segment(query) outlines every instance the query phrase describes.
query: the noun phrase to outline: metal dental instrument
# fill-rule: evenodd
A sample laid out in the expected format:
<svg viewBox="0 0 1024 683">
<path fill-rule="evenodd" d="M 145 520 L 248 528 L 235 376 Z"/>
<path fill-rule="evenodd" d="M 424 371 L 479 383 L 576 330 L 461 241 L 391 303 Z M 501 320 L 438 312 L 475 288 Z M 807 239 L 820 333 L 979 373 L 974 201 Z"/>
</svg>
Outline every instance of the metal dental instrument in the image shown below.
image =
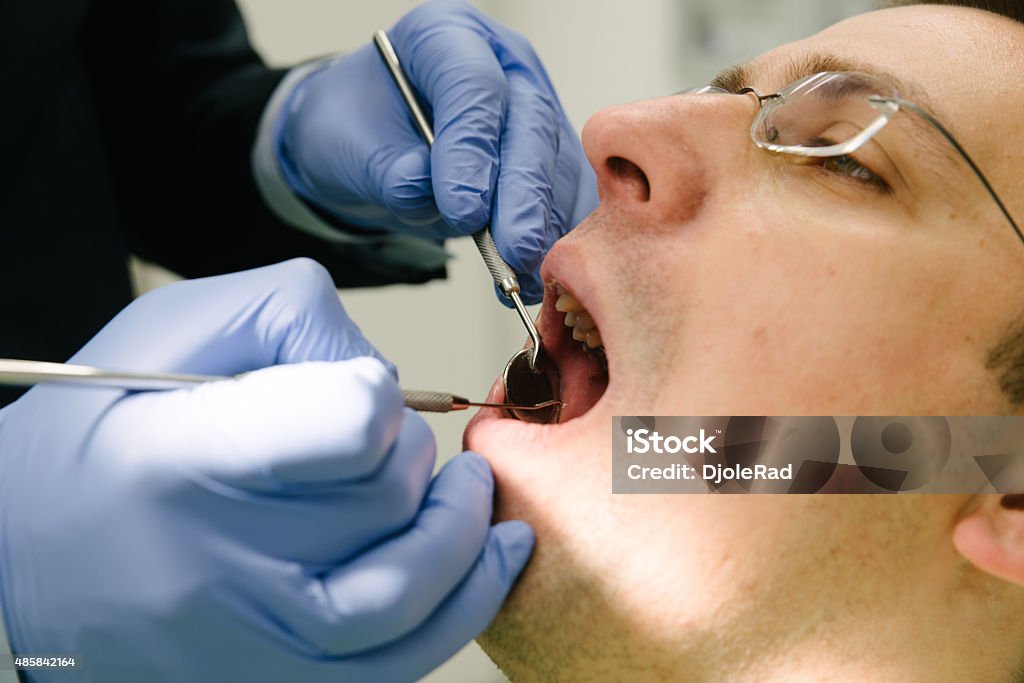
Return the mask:
<svg viewBox="0 0 1024 683">
<path fill-rule="evenodd" d="M 0 358 L 0 385 L 13 386 L 30 386 L 41 383 L 53 383 L 137 390 L 170 390 L 195 386 L 207 382 L 234 379 L 240 377 L 167 373 L 147 373 L 102 369 L 94 366 Z M 402 389 L 405 406 L 421 412 L 445 413 L 476 407 L 502 408 L 518 411 L 545 411 L 562 405 L 560 401 L 552 400 L 530 404 L 476 402 L 445 392 Z"/>
<path fill-rule="evenodd" d="M 520 297 L 520 287 L 514 272 L 501 257 L 492 238 L 489 226 L 471 235 L 494 281 L 504 296 L 512 301 L 519 316 L 522 321 L 533 344 L 532 349 L 524 350 L 528 352 L 529 369 L 534 372 L 538 372 L 537 361 L 541 351 L 541 341 L 540 336 Z M 434 136 L 430 124 L 420 107 L 400 64 L 396 53 L 385 32 L 381 30 L 375 33 L 374 42 L 402 96 L 415 124 L 429 148 L 434 144 Z"/>
<path fill-rule="evenodd" d="M 460 410 L 464 410 L 470 407 L 483 407 L 508 409 L 518 411 L 544 411 L 561 406 L 561 402 L 556 399 L 529 405 L 510 403 L 473 402 L 461 397 L 442 392 L 422 390 L 403 390 L 403 396 L 406 406 L 421 412 L 430 412 L 445 413 Z"/>
<path fill-rule="evenodd" d="M 524 412 L 515 408 L 510 409 L 511 414 L 520 421 L 543 424 L 557 423 L 561 415 L 561 410 L 564 404 L 559 398 L 559 381 L 557 372 L 552 368 L 550 372 L 543 370 L 535 371 L 529 367 L 529 349 L 523 349 L 511 357 L 504 370 L 503 381 L 505 400 L 515 405 L 549 406 L 543 410 L 538 409 L 533 412 Z M 541 365 L 551 367 L 549 362 Z"/>
</svg>

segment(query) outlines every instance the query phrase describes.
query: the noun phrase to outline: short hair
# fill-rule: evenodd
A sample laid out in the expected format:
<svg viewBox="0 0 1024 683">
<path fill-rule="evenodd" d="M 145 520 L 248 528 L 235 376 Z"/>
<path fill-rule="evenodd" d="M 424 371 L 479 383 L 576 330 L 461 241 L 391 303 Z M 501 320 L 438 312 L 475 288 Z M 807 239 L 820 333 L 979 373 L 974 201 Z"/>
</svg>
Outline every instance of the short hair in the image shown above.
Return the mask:
<svg viewBox="0 0 1024 683">
<path fill-rule="evenodd" d="M 999 384 L 1005 396 L 1017 407 L 1024 406 L 1024 313 L 1018 317 L 1016 322 L 1009 326 L 1001 339 L 989 352 L 986 367 L 991 370 L 999 372 Z"/>
<path fill-rule="evenodd" d="M 1020 0 L 927 0 L 923 2 L 919 0 L 883 0 L 879 4 L 881 8 L 928 4 L 965 7 L 988 11 L 1024 23 L 1024 1 Z"/>
</svg>

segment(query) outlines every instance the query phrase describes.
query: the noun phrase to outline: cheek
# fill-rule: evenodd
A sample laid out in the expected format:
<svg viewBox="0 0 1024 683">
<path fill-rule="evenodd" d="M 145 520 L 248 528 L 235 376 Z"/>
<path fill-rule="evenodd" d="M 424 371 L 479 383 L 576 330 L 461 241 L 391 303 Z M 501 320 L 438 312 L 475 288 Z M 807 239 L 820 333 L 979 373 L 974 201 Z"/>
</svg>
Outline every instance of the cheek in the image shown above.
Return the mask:
<svg viewBox="0 0 1024 683">
<path fill-rule="evenodd" d="M 845 409 L 871 409 L 866 405 L 853 405 L 862 393 L 878 395 L 878 386 L 910 396 L 952 364 L 975 373 L 979 369 L 966 362 L 960 316 L 953 321 L 951 311 L 963 313 L 960 268 L 943 254 L 928 258 L 911 241 L 872 231 L 812 234 L 804 230 L 785 233 L 755 232 L 709 240 L 695 266 L 682 277 L 681 298 L 685 300 L 686 326 L 675 338 L 679 358 L 685 363 L 687 388 L 711 387 L 719 401 L 707 401 L 700 408 L 704 411 L 772 413 L 781 410 L 837 410 L 837 402 L 849 399 Z"/>
<path fill-rule="evenodd" d="M 490 421 L 476 426 L 466 444 L 489 460 L 496 480 L 497 519 L 522 519 L 533 525 L 537 535 L 537 554 L 533 566 L 564 574 L 570 567 L 555 568 L 552 563 L 569 563 L 582 574 L 603 576 L 607 583 L 650 585 L 651 591 L 630 591 L 639 595 L 656 595 L 658 588 L 672 593 L 691 581 L 716 582 L 713 574 L 729 569 L 718 595 L 731 591 L 728 580 L 738 578 L 743 566 L 730 564 L 737 550 L 775 543 L 769 537 L 806 502 L 795 496 L 767 506 L 768 496 L 637 495 L 611 494 L 610 414 L 586 417 L 587 424 L 568 423 L 554 430 L 528 427 L 509 421 Z M 766 518 L 781 522 L 765 524 Z"/>
</svg>

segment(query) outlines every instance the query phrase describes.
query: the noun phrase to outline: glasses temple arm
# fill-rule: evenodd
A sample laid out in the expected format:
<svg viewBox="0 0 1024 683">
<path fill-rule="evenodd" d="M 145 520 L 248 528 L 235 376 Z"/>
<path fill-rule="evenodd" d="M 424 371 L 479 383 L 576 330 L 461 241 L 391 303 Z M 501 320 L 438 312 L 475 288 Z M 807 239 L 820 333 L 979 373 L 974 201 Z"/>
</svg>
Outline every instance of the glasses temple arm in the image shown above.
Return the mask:
<svg viewBox="0 0 1024 683">
<path fill-rule="evenodd" d="M 901 106 L 910 110 L 923 119 L 941 133 L 946 140 L 950 143 L 969 165 L 1011 225 L 1020 240 L 1024 244 L 1024 235 L 1004 204 L 979 168 L 967 152 L 945 128 L 942 124 L 930 114 L 912 102 L 898 98 L 876 98 L 883 101 L 894 101 Z"/>
</svg>

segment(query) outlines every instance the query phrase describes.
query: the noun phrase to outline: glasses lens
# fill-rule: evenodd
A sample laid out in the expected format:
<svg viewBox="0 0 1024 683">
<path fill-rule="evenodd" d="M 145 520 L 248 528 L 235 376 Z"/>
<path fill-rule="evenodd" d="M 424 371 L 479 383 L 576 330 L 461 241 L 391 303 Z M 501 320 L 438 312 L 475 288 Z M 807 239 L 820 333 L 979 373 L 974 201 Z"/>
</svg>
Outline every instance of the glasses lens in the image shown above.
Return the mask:
<svg viewBox="0 0 1024 683">
<path fill-rule="evenodd" d="M 814 75 L 796 82 L 779 91 L 777 95 L 765 99 L 751 130 L 752 139 L 759 146 L 773 151 L 810 156 L 833 156 L 853 152 L 879 131 L 898 109 L 896 103 L 881 100 L 896 97 L 895 91 L 877 79 L 864 74 L 827 72 Z"/>
</svg>

